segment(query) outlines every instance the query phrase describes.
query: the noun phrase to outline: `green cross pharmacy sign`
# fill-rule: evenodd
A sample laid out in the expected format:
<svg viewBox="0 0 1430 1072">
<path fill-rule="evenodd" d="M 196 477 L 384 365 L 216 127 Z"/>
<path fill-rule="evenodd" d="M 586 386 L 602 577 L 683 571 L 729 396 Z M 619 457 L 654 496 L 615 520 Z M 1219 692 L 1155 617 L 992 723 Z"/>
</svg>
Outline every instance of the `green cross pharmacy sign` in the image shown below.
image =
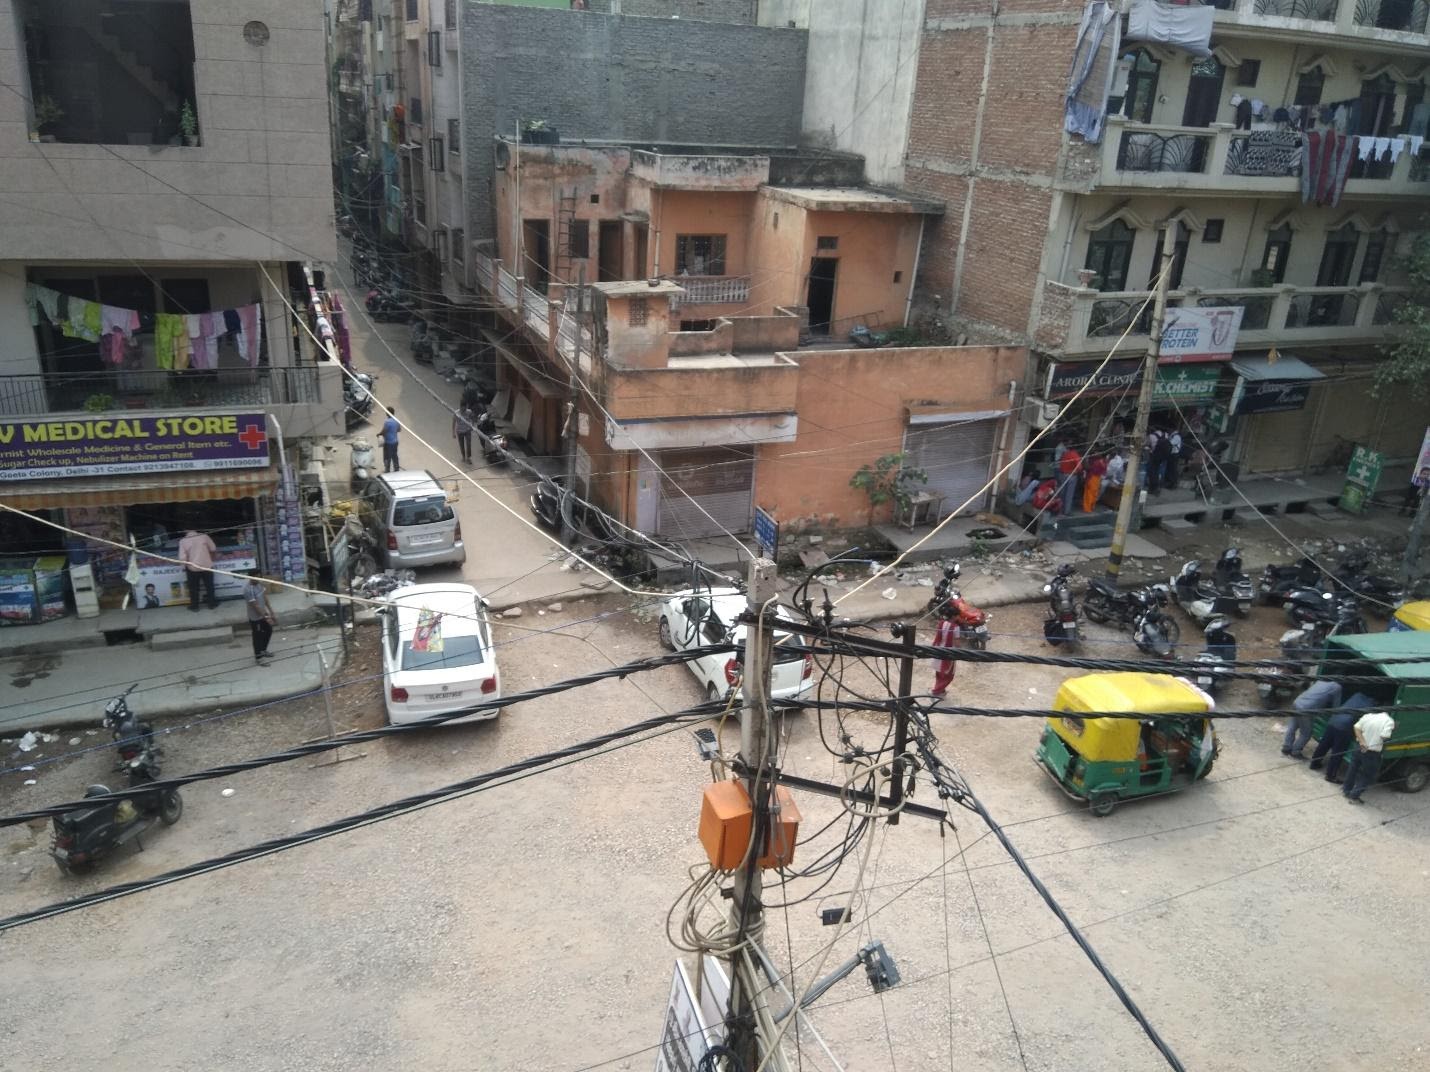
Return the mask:
<svg viewBox="0 0 1430 1072">
<path fill-rule="evenodd" d="M 1381 476 L 1384 458 L 1382 453 L 1357 445 L 1354 449 L 1346 475 L 1346 480 L 1339 503 L 1340 508 L 1351 513 L 1363 513 L 1367 502 L 1373 494 Z"/>
</svg>

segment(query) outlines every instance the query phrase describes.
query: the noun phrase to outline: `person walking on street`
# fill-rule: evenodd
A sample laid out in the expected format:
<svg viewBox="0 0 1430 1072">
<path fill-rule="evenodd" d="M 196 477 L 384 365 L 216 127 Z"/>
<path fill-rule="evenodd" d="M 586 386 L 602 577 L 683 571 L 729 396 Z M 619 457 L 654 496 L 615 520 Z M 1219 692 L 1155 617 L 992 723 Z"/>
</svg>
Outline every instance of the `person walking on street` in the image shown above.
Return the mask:
<svg viewBox="0 0 1430 1072">
<path fill-rule="evenodd" d="M 1172 452 L 1171 440 L 1169 436 L 1163 433 L 1158 433 L 1156 440 L 1152 447 L 1148 469 L 1147 486 L 1149 493 L 1155 495 L 1160 494 L 1161 488 L 1167 472 L 1168 462 Z"/>
<path fill-rule="evenodd" d="M 256 571 L 250 573 L 244 592 L 255 660 L 260 663 L 272 657 L 267 649 L 271 639 L 276 617 L 269 601 L 267 588 Z"/>
<path fill-rule="evenodd" d="M 189 593 L 189 609 L 195 612 L 199 611 L 200 587 L 204 589 L 204 601 L 210 609 L 217 607 L 213 569 L 213 556 L 218 549 L 208 534 L 189 528 L 179 544 L 178 557 L 185 569 Z"/>
<path fill-rule="evenodd" d="M 1352 755 L 1342 791 L 1348 801 L 1361 805 L 1363 792 L 1376 781 L 1380 769 L 1384 742 L 1394 733 L 1395 723 L 1388 713 L 1383 711 L 1374 711 L 1363 715 L 1354 725 L 1356 748 Z"/>
<path fill-rule="evenodd" d="M 453 435 L 457 440 L 462 460 L 469 465 L 472 461 L 472 436 L 477 418 L 470 405 L 464 401 L 453 417 Z"/>
<path fill-rule="evenodd" d="M 1294 699 L 1293 706 L 1299 713 L 1290 720 L 1282 743 L 1281 754 L 1300 760 L 1305 760 L 1304 749 L 1311 738 L 1316 712 L 1341 707 L 1343 689 L 1338 683 L 1328 680 L 1317 680 Z"/>
<path fill-rule="evenodd" d="M 387 409 L 387 417 L 380 429 L 380 436 L 382 444 L 384 472 L 391 472 L 399 470 L 398 449 L 400 427 L 395 417 L 395 410 Z"/>
<path fill-rule="evenodd" d="M 1107 462 L 1103 483 L 1107 491 L 1107 498 L 1110 506 L 1119 504 L 1126 477 L 1127 460 L 1124 448 L 1118 447 L 1112 453 Z M 1116 492 L 1116 503 L 1112 496 Z"/>
</svg>

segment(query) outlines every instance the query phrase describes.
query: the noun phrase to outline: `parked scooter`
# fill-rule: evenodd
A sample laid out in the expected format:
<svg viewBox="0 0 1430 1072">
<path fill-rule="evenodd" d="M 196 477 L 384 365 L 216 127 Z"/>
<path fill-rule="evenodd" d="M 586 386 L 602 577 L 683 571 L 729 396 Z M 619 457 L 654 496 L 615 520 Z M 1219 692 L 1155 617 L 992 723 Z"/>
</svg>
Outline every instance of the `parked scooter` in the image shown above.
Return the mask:
<svg viewBox="0 0 1430 1072">
<path fill-rule="evenodd" d="M 936 584 L 934 596 L 930 602 L 930 608 L 944 607 L 946 616 L 952 618 L 957 626 L 960 643 L 974 650 L 987 650 L 990 635 L 988 625 L 991 616 L 964 600 L 959 591 L 952 584 L 961 574 L 961 567 L 957 562 L 945 567 L 943 578 Z"/>
<path fill-rule="evenodd" d="M 1320 566 L 1308 557 L 1303 557 L 1287 565 L 1268 564 L 1263 569 L 1257 588 L 1257 596 L 1264 605 L 1276 605 L 1282 603 L 1286 594 L 1292 590 L 1316 585 L 1324 576 Z"/>
<path fill-rule="evenodd" d="M 172 826 L 182 815 L 182 801 L 176 789 L 144 791 L 144 787 L 158 779 L 160 771 L 155 749 L 146 748 L 123 764 L 130 788 L 140 791 L 122 799 L 100 803 L 91 808 L 67 813 L 53 818 L 51 853 L 60 871 L 67 875 L 82 873 L 120 845 L 136 840 L 156 821 Z M 97 784 L 87 787 L 85 797 L 108 795 L 109 787 Z"/>
<path fill-rule="evenodd" d="M 1230 594 L 1236 601 L 1235 613 L 1243 618 L 1248 614 L 1255 597 L 1255 587 L 1248 575 L 1244 572 L 1242 556 L 1238 548 L 1228 547 L 1219 557 L 1213 571 L 1213 581 L 1220 591 Z"/>
<path fill-rule="evenodd" d="M 121 763 L 115 769 L 122 769 L 123 765 L 147 751 L 157 756 L 163 752 L 154 743 L 152 726 L 139 720 L 128 704 L 127 698 L 137 686 L 136 682 L 130 685 L 126 690 L 107 704 L 102 717 L 102 725 L 111 731 L 112 738 L 116 741 Z"/>
<path fill-rule="evenodd" d="M 1070 578 L 1076 571 L 1072 564 L 1065 563 L 1059 566 L 1053 578 L 1043 586 L 1043 594 L 1048 597 L 1049 606 L 1044 625 L 1044 636 L 1048 643 L 1056 647 L 1062 644 L 1077 645 L 1081 640 L 1078 622 L 1078 605 L 1071 588 Z"/>
<path fill-rule="evenodd" d="M 1099 623 L 1111 623 L 1121 626 L 1130 626 L 1142 611 L 1143 604 L 1138 597 L 1138 592 L 1120 590 L 1101 577 L 1090 580 L 1083 602 L 1083 614 L 1091 621 Z"/>
<path fill-rule="evenodd" d="M 495 419 L 489 411 L 483 410 L 474 426 L 480 437 L 484 460 L 491 465 L 502 464 L 508 460 L 508 437 L 498 431 Z"/>
<path fill-rule="evenodd" d="M 1224 590 L 1213 581 L 1202 577 L 1200 561 L 1189 559 L 1169 581 L 1170 593 L 1173 601 L 1201 626 L 1214 618 L 1238 612 L 1239 601 L 1231 592 Z M 1249 609 L 1250 600 L 1248 596 L 1247 603 Z"/>
<path fill-rule="evenodd" d="M 410 329 L 410 349 L 414 358 L 420 363 L 430 364 L 433 359 L 433 348 L 436 338 L 434 331 L 425 319 L 417 318 L 412 321 Z"/>
<path fill-rule="evenodd" d="M 360 438 L 352 441 L 350 459 L 350 489 L 354 492 L 360 492 L 375 474 L 374 461 L 374 449 L 371 443 L 365 439 Z"/>
<path fill-rule="evenodd" d="M 1215 694 L 1231 680 L 1231 672 L 1237 656 L 1237 642 L 1229 627 L 1229 620 L 1223 616 L 1216 616 L 1207 622 L 1204 628 L 1204 648 L 1192 660 L 1199 665 L 1194 675 L 1194 683 L 1205 692 Z"/>
<path fill-rule="evenodd" d="M 1324 650 L 1326 640 L 1336 628 L 1333 623 L 1317 620 L 1283 632 L 1279 640 L 1281 658 L 1280 665 L 1263 668 L 1257 672 L 1272 676 L 1276 680 L 1260 680 L 1257 684 L 1258 693 L 1263 702 L 1269 706 L 1280 707 L 1290 702 L 1305 686 L 1304 674 L 1319 661 Z"/>
<path fill-rule="evenodd" d="M 1330 593 L 1321 593 L 1326 599 L 1291 604 L 1287 612 L 1292 624 L 1298 626 L 1316 623 L 1328 625 L 1338 634 L 1359 635 L 1369 631 L 1358 600 L 1354 596 L 1344 595 L 1337 597 Z"/>
<path fill-rule="evenodd" d="M 1180 637 L 1180 626 L 1164 609 L 1168 602 L 1167 586 L 1156 584 L 1131 592 L 1129 598 L 1138 606 L 1138 612 L 1132 623 L 1132 634 L 1135 645 L 1141 653 L 1160 658 L 1171 658 Z"/>
<path fill-rule="evenodd" d="M 345 377 L 343 391 L 345 407 L 345 426 L 348 431 L 369 419 L 374 401 L 372 391 L 374 381 L 372 376 L 365 373 L 354 373 L 352 377 Z"/>
</svg>

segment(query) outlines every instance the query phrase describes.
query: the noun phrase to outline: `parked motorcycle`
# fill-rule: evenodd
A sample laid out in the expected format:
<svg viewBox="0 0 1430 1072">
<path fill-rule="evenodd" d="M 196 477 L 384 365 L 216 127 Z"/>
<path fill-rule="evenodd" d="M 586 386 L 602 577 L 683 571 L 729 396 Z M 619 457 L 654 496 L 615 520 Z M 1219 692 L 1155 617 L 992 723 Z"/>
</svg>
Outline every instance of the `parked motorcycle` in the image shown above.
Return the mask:
<svg viewBox="0 0 1430 1072">
<path fill-rule="evenodd" d="M 1164 609 L 1168 602 L 1167 586 L 1158 584 L 1148 586 L 1130 593 L 1130 598 L 1138 608 L 1138 612 L 1132 623 L 1132 634 L 1135 645 L 1141 653 L 1160 658 L 1171 658 L 1180 637 L 1180 626 Z"/>
<path fill-rule="evenodd" d="M 501 464 L 508 460 L 508 437 L 498 431 L 495 419 L 489 411 L 483 410 L 474 426 L 480 437 L 484 460 L 491 465 Z"/>
<path fill-rule="evenodd" d="M 1342 561 L 1337 569 L 1336 578 L 1343 586 L 1342 590 L 1383 609 L 1387 614 L 1406 600 L 1405 587 L 1397 580 L 1387 576 L 1367 573 L 1368 559 L 1362 556 L 1352 556 Z"/>
<path fill-rule="evenodd" d="M 1216 616 L 1209 620 L 1204 627 L 1204 648 L 1192 660 L 1198 665 L 1194 675 L 1194 683 L 1205 692 L 1214 694 L 1232 680 L 1230 675 L 1237 656 L 1237 642 L 1229 627 L 1229 620 L 1223 616 Z"/>
<path fill-rule="evenodd" d="M 1263 668 L 1259 672 L 1272 676 L 1277 680 L 1261 680 L 1257 682 L 1258 695 L 1267 706 L 1284 707 L 1306 686 L 1304 675 L 1320 660 L 1327 638 L 1334 632 L 1335 624 L 1324 621 L 1311 621 L 1283 633 L 1279 639 L 1280 665 Z"/>
<path fill-rule="evenodd" d="M 1071 588 L 1070 579 L 1076 572 L 1075 567 L 1068 562 L 1059 566 L 1053 578 L 1043 586 L 1043 594 L 1048 597 L 1049 606 L 1044 625 L 1044 636 L 1049 644 L 1056 647 L 1062 644 L 1075 645 L 1080 642 L 1078 619 L 1078 605 Z"/>
<path fill-rule="evenodd" d="M 360 438 L 352 441 L 350 455 L 350 489 L 356 493 L 362 490 L 375 474 L 373 445 L 365 439 Z"/>
<path fill-rule="evenodd" d="M 1238 548 L 1228 547 L 1219 557 L 1213 569 L 1213 581 L 1222 592 L 1229 593 L 1236 601 L 1235 613 L 1243 618 L 1248 614 L 1255 597 L 1255 587 L 1248 575 L 1244 572 L 1242 556 Z"/>
<path fill-rule="evenodd" d="M 1200 561 L 1190 560 L 1183 565 L 1178 573 L 1169 578 L 1169 587 L 1172 600 L 1199 625 L 1204 625 L 1213 618 L 1238 613 L 1239 601 L 1230 591 L 1222 589 L 1215 581 L 1202 577 Z"/>
<path fill-rule="evenodd" d="M 128 704 L 127 697 L 138 687 L 136 683 L 130 685 L 126 690 L 107 704 L 102 717 L 102 725 L 111 731 L 112 738 L 116 741 L 120 759 L 117 769 L 147 751 L 157 756 L 163 752 L 154 743 L 152 726 L 139 720 Z"/>
<path fill-rule="evenodd" d="M 383 287 L 375 287 L 369 290 L 365 300 L 366 309 L 373 319 L 380 322 L 405 322 L 411 319 L 413 313 L 395 290 Z"/>
<path fill-rule="evenodd" d="M 953 619 L 957 627 L 960 643 L 974 650 L 987 650 L 990 636 L 988 624 L 992 617 L 966 601 L 952 583 L 961 575 L 961 566 L 956 562 L 945 568 L 943 577 L 935 587 L 935 593 L 930 603 L 930 608 Z"/>
<path fill-rule="evenodd" d="M 1264 605 L 1276 605 L 1282 603 L 1286 594 L 1293 589 L 1315 586 L 1324 576 L 1320 566 L 1308 557 L 1303 557 L 1287 565 L 1268 564 L 1263 569 L 1257 588 L 1257 596 Z"/>
<path fill-rule="evenodd" d="M 1369 631 L 1358 600 L 1354 596 L 1344 595 L 1337 597 L 1330 593 L 1321 593 L 1327 598 L 1314 602 L 1294 603 L 1287 611 L 1291 623 L 1297 626 L 1318 623 L 1330 626 L 1337 634 L 1359 635 Z"/>
<path fill-rule="evenodd" d="M 1103 578 L 1093 578 L 1089 583 L 1083 602 L 1083 614 L 1091 621 L 1099 623 L 1111 623 L 1121 626 L 1130 626 L 1141 612 L 1143 605 L 1136 597 L 1137 593 L 1130 591 L 1124 592 Z"/>
<path fill-rule="evenodd" d="M 135 841 L 157 821 L 167 825 L 176 824 L 182 813 L 182 799 L 176 789 L 144 791 L 144 787 L 158 779 L 160 770 L 155 749 L 145 748 L 123 765 L 131 789 L 137 790 L 133 795 L 53 817 L 51 854 L 62 874 L 73 875 L 88 871 L 97 862 L 122 844 Z M 86 787 L 85 798 L 110 794 L 109 787 L 97 784 Z"/>
<path fill-rule="evenodd" d="M 367 599 L 376 599 L 384 597 L 398 588 L 416 583 L 416 573 L 409 569 L 378 571 L 375 567 L 368 572 L 358 575 L 355 569 L 351 587 L 352 594 Z"/>
<path fill-rule="evenodd" d="M 426 320 L 418 317 L 412 321 L 410 328 L 410 349 L 414 358 L 420 363 L 431 364 L 433 357 L 433 346 L 435 342 L 435 333 Z"/>
<path fill-rule="evenodd" d="M 356 373 L 349 377 L 345 377 L 343 391 L 345 407 L 345 428 L 349 430 L 369 419 L 374 401 L 372 390 L 374 378 L 366 373 Z"/>
</svg>

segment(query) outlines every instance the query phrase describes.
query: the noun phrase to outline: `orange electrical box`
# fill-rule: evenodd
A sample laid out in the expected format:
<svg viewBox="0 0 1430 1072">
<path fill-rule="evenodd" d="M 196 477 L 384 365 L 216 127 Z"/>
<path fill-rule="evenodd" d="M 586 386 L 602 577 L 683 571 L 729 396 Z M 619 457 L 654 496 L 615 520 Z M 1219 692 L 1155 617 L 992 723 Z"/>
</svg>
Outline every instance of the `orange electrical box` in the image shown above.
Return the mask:
<svg viewBox="0 0 1430 1072">
<path fill-rule="evenodd" d="M 699 828 L 699 835 L 712 867 L 721 871 L 736 870 L 745 858 L 752 834 L 753 809 L 743 782 L 726 780 L 709 784 L 704 791 Z M 801 816 L 789 791 L 781 786 L 776 786 L 771 830 L 758 863 L 761 868 L 770 869 L 790 864 L 793 860 Z"/>
</svg>

